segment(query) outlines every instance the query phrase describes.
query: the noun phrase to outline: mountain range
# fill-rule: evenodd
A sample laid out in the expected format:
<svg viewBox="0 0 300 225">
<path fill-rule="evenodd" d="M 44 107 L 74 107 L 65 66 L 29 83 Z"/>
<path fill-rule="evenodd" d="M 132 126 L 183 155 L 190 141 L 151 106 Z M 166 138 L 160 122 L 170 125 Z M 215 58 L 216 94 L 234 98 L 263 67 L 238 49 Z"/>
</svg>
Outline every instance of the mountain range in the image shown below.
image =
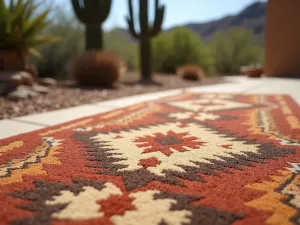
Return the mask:
<svg viewBox="0 0 300 225">
<path fill-rule="evenodd" d="M 189 28 L 195 32 L 201 35 L 205 40 L 209 40 L 212 35 L 217 32 L 225 32 L 232 28 L 236 28 L 236 27 L 249 29 L 256 35 L 257 41 L 263 45 L 264 41 L 265 24 L 266 14 L 266 8 L 267 2 L 255 2 L 244 9 L 238 13 L 234 15 L 229 15 L 219 19 L 203 23 L 193 23 L 185 24 L 181 25 Z M 125 29 L 118 29 L 118 31 L 123 33 L 128 36 L 129 40 L 135 41 L 133 39 Z"/>
<path fill-rule="evenodd" d="M 264 35 L 265 26 L 266 12 L 266 4 L 268 3 L 262 2 L 255 2 L 244 9 L 236 15 L 230 15 L 217 20 L 212 21 L 204 23 L 190 23 L 183 26 L 186 26 L 195 32 L 200 34 L 203 38 L 207 38 L 217 32 L 223 32 L 228 30 L 234 27 L 240 27 L 247 28 L 253 31 L 254 34 L 259 36 Z"/>
</svg>

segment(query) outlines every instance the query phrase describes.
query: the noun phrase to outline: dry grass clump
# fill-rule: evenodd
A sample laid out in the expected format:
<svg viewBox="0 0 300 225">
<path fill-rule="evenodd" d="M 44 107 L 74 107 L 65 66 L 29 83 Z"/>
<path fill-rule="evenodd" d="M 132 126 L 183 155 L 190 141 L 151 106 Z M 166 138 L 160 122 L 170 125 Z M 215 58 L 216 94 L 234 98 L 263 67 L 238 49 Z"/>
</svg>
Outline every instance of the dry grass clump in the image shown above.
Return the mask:
<svg viewBox="0 0 300 225">
<path fill-rule="evenodd" d="M 178 76 L 183 79 L 193 81 L 201 81 L 205 76 L 205 74 L 201 67 L 198 66 L 193 64 L 186 64 L 184 65 L 179 67 L 176 72 L 177 76 Z"/>
</svg>

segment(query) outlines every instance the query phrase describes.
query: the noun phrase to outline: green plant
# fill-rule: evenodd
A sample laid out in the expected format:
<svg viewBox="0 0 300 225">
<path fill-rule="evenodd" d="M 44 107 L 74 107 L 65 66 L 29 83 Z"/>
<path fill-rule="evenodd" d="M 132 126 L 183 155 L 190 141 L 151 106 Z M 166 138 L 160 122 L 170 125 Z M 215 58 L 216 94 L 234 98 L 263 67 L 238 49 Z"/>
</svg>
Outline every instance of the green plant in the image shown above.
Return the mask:
<svg viewBox="0 0 300 225">
<path fill-rule="evenodd" d="M 260 63 L 263 64 L 264 58 L 264 53 L 263 48 L 255 44 L 255 38 L 251 31 L 246 29 L 238 28 L 233 28 L 227 33 L 217 33 L 214 37 L 211 45 L 213 50 L 214 56 L 216 60 L 216 69 L 219 73 L 226 74 L 239 74 L 240 68 L 242 66 L 247 66 L 247 65 Z"/>
<path fill-rule="evenodd" d="M 43 55 L 43 62 L 33 57 L 30 57 L 30 62 L 34 64 L 38 67 L 40 77 L 53 77 L 59 79 L 66 79 L 67 77 L 66 62 L 72 57 L 82 54 L 85 50 L 84 26 L 78 21 L 73 13 L 66 14 L 64 8 L 59 5 L 55 5 L 51 12 L 52 23 L 44 29 L 43 34 L 48 35 L 52 35 L 60 33 L 64 34 L 64 38 L 58 42 L 45 45 L 38 47 L 39 52 Z M 128 69 L 132 70 L 136 70 L 136 64 L 138 53 L 138 45 L 130 40 L 126 34 L 120 30 L 112 30 L 112 31 L 104 33 L 104 39 L 105 49 L 118 55 L 125 61 L 128 66 Z"/>
<path fill-rule="evenodd" d="M 176 71 L 177 76 L 183 79 L 193 81 L 197 81 L 202 80 L 205 76 L 204 71 L 199 66 L 192 64 L 187 64 L 180 66 Z"/>
<path fill-rule="evenodd" d="M 75 80 L 76 80 L 79 85 L 84 86 L 98 86 L 111 87 L 119 80 L 122 68 L 123 62 L 120 57 L 115 54 L 111 52 L 90 50 L 78 56 L 73 57 L 70 61 L 68 67 L 69 76 Z"/>
<path fill-rule="evenodd" d="M 80 21 L 86 25 L 86 50 L 97 49 L 103 49 L 103 37 L 102 24 L 107 18 L 109 14 L 111 6 L 112 0 L 82 0 L 84 1 L 76 0 L 72 0 L 73 9 L 77 17 Z"/>
<path fill-rule="evenodd" d="M 170 31 L 165 33 L 154 39 L 153 44 L 153 67 L 155 71 L 160 72 L 166 73 L 170 73 L 174 74 L 177 68 L 185 64 L 193 64 L 202 67 L 204 71 L 208 74 L 212 74 L 214 71 L 214 59 L 211 50 L 208 46 L 204 45 L 201 37 L 189 29 L 184 27 L 177 27 Z"/>
<path fill-rule="evenodd" d="M 142 76 L 143 80 L 150 80 L 152 73 L 152 66 L 151 43 L 151 39 L 160 33 L 164 16 L 165 6 L 159 6 L 159 0 L 155 0 L 155 12 L 154 23 L 151 25 L 149 25 L 148 16 L 149 13 L 148 8 L 148 0 L 139 0 L 139 12 L 140 34 L 135 30 L 134 19 L 134 15 L 133 11 L 132 0 L 128 0 L 129 14 L 127 18 L 128 27 L 130 32 L 133 37 L 140 40 L 140 64 Z"/>
<path fill-rule="evenodd" d="M 105 49 L 109 51 L 113 52 L 121 57 L 125 61 L 127 65 L 129 70 L 136 70 L 138 61 L 138 44 L 133 42 L 128 37 L 123 31 L 118 29 L 115 29 L 105 33 L 104 36 Z"/>
<path fill-rule="evenodd" d="M 36 12 L 38 5 L 31 0 L 25 0 L 27 1 L 20 0 L 16 1 L 10 0 L 9 4 L 7 7 L 4 0 L 0 0 L 0 49 L 5 50 L 16 50 L 24 58 L 24 54 L 30 53 L 38 57 L 42 57 L 41 56 L 35 47 L 41 44 L 58 41 L 60 39 L 54 36 L 49 36 L 39 35 L 42 30 L 50 23 L 46 20 L 49 13 L 48 9 L 38 14 Z"/>
<path fill-rule="evenodd" d="M 51 77 L 61 79 L 67 78 L 66 63 L 71 57 L 79 55 L 84 52 L 84 32 L 83 28 L 79 22 L 75 18 L 74 14 L 66 14 L 63 8 L 58 6 L 52 10 L 52 23 L 44 29 L 43 34 L 45 35 L 64 34 L 64 37 L 61 41 L 38 47 L 38 51 L 40 52 L 43 57 L 42 61 L 37 59 L 33 57 L 29 57 L 29 61 L 37 66 L 41 77 Z"/>
</svg>

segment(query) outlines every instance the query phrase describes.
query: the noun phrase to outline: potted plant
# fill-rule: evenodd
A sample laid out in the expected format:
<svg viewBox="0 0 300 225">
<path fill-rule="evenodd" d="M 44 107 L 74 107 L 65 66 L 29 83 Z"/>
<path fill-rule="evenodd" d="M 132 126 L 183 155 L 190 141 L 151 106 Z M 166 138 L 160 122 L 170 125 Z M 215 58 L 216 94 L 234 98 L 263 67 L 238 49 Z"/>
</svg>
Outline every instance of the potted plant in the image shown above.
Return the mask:
<svg viewBox="0 0 300 225">
<path fill-rule="evenodd" d="M 54 42 L 59 39 L 56 37 L 39 35 L 44 28 L 49 24 L 47 17 L 49 13 L 48 9 L 38 13 L 37 12 L 38 5 L 31 0 L 10 0 L 9 4 L 5 5 L 5 0 L 0 0 L 0 70 L 25 70 L 26 64 L 26 54 L 32 54 L 40 58 L 40 53 L 34 48 L 38 45 L 45 43 Z"/>
</svg>

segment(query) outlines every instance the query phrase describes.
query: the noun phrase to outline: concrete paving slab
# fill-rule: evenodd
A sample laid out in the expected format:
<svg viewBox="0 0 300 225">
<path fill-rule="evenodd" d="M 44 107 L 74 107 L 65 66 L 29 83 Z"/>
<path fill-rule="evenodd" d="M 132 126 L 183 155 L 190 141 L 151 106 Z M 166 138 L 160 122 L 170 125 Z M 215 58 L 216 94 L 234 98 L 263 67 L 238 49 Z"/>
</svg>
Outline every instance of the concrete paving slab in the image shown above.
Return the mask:
<svg viewBox="0 0 300 225">
<path fill-rule="evenodd" d="M 224 83 L 212 85 L 203 86 L 188 88 L 187 90 L 194 92 L 208 92 L 213 93 L 211 92 L 220 93 L 242 93 L 249 89 L 253 88 L 257 86 L 263 85 L 267 83 L 266 79 L 257 78 L 239 77 L 236 78 L 232 77 L 225 77 L 225 81 L 228 81 L 228 83 Z"/>
<path fill-rule="evenodd" d="M 157 99 L 165 97 L 179 94 L 183 92 L 185 90 L 183 89 L 175 89 L 177 90 L 172 90 L 161 92 L 156 92 L 147 94 L 131 96 L 130 97 L 126 97 L 113 100 L 106 101 L 93 104 L 94 106 L 101 107 L 106 108 L 104 107 L 117 108 L 125 107 L 143 102 Z"/>
<path fill-rule="evenodd" d="M 295 101 L 299 104 L 300 104 L 300 80 L 298 79 L 293 79 L 273 78 L 268 78 L 265 80 L 270 81 L 263 85 L 256 86 L 251 89 L 246 90 L 245 94 L 249 93 L 250 94 L 285 94 L 289 95 L 294 98 Z"/>
<path fill-rule="evenodd" d="M 78 106 L 65 109 L 62 109 L 54 111 L 43 113 L 25 116 L 20 117 L 13 119 L 15 120 L 23 122 L 33 123 L 45 125 L 55 125 L 73 120 L 84 117 L 89 116 L 91 116 L 100 113 L 106 112 L 114 109 L 115 108 L 107 107 L 96 107 L 92 105 L 81 105 L 83 106 Z"/>
<path fill-rule="evenodd" d="M 20 133 L 27 132 L 45 127 L 46 126 L 54 125 L 80 118 L 110 111 L 118 108 L 125 107 L 143 102 L 157 99 L 182 93 L 185 91 L 191 92 L 224 93 L 228 93 L 275 94 L 290 94 L 300 105 L 300 80 L 276 78 L 259 78 L 237 77 L 225 77 L 225 79 L 228 83 L 219 84 L 181 89 L 172 90 L 128 97 L 121 98 L 113 100 L 96 103 L 58 110 L 50 112 L 14 118 L 13 120 L 4 120 L 0 121 L 0 138 L 12 136 Z"/>
<path fill-rule="evenodd" d="M 19 134 L 28 132 L 44 128 L 45 126 L 23 122 L 10 120 L 0 120 L 0 139 L 6 138 L 12 136 L 18 135 Z"/>
</svg>

